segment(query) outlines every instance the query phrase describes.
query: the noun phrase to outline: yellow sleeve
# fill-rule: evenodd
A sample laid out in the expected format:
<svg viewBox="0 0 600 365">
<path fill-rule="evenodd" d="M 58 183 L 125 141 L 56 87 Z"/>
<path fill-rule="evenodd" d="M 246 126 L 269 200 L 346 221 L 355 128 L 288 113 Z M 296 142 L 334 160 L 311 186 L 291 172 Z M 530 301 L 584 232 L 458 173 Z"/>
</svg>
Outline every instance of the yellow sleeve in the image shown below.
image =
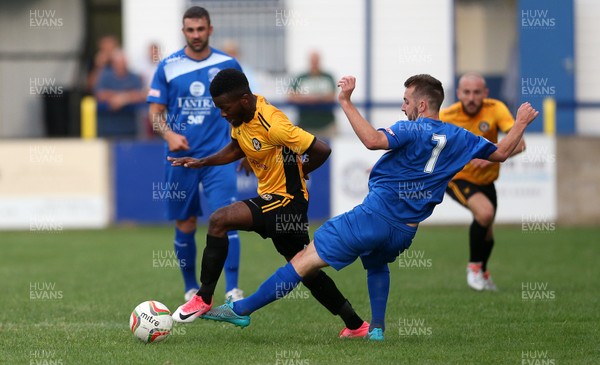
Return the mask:
<svg viewBox="0 0 600 365">
<path fill-rule="evenodd" d="M 238 128 L 233 127 L 231 128 L 231 132 L 230 134 L 232 139 L 237 140 L 237 138 L 235 134 Z"/>
<path fill-rule="evenodd" d="M 512 128 L 515 122 L 509 110 L 505 104 L 499 101 L 496 105 L 496 122 L 499 130 L 506 133 Z"/>
<path fill-rule="evenodd" d="M 291 123 L 291 122 L 284 113 L 280 111 L 276 111 L 271 117 L 272 124 L 268 133 L 270 138 L 274 144 L 288 147 L 297 154 L 304 154 L 308 148 L 312 145 L 316 138 L 316 137 Z"/>
</svg>

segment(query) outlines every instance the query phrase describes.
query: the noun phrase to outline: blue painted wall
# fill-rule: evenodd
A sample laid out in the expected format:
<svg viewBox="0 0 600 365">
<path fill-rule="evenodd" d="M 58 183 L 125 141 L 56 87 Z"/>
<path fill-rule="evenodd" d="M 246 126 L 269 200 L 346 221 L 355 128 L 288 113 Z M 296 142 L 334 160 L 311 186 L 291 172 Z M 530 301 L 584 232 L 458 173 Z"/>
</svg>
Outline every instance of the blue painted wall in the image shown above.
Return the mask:
<svg viewBox="0 0 600 365">
<path fill-rule="evenodd" d="M 558 108 L 556 120 L 556 130 L 558 134 L 571 134 L 575 133 L 574 112 L 574 56 L 574 17 L 572 0 L 520 0 L 517 9 L 517 16 L 519 28 L 520 73 L 518 94 L 522 102 L 529 101 L 537 109 L 541 111 L 544 98 L 550 96 L 555 98 L 558 104 L 568 106 L 563 108 Z M 543 131 L 543 115 L 541 114 L 530 127 L 530 131 Z"/>
</svg>

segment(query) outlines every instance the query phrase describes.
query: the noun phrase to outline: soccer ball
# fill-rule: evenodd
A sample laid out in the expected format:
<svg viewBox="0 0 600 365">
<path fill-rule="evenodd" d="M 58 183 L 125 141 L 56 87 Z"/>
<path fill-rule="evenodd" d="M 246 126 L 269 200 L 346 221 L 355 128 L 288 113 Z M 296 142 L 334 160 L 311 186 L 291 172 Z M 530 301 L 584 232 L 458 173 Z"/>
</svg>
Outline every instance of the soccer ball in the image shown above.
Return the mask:
<svg viewBox="0 0 600 365">
<path fill-rule="evenodd" d="M 157 301 L 145 301 L 136 307 L 131 314 L 129 323 L 132 333 L 140 340 L 147 343 L 159 342 L 167 338 L 171 331 L 173 324 L 171 313 L 165 305 Z"/>
</svg>

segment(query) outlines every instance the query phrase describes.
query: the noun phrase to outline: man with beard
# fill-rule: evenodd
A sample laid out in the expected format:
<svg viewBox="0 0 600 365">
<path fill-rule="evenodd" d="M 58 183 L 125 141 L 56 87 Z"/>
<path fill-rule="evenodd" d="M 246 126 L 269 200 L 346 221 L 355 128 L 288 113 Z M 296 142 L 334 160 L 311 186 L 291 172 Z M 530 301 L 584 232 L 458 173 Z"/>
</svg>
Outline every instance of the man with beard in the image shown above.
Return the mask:
<svg viewBox="0 0 600 365">
<path fill-rule="evenodd" d="M 210 82 L 220 70 L 228 68 L 242 69 L 236 60 L 222 52 L 209 46 L 209 39 L 213 31 L 208 10 L 194 5 L 184 13 L 182 31 L 187 43 L 185 47 L 162 60 L 158 66 L 153 78 L 147 100 L 150 104 L 150 118 L 153 128 L 165 141 L 165 154 L 169 157 L 193 156 L 202 157 L 218 151 L 229 143 L 230 127 L 214 104 L 209 91 Z M 200 203 L 200 183 L 210 210 L 214 211 L 235 201 L 237 194 L 236 167 L 232 164 L 197 170 L 173 168 L 165 159 L 165 182 L 162 193 L 167 199 L 167 218 L 176 221 L 174 248 L 184 280 L 186 301 L 192 298 L 199 287 L 196 277 L 196 248 L 195 235 L 198 216 L 202 215 Z M 238 231 L 228 231 L 229 251 L 225 264 L 226 296 L 234 301 L 243 298 L 243 293 L 238 287 L 238 274 L 240 251 Z"/>
<path fill-rule="evenodd" d="M 489 290 L 493 291 L 497 290 L 492 280 L 487 266 L 494 243 L 493 228 L 493 223 L 497 207 L 497 200 L 494 182 L 499 176 L 499 163 L 480 159 L 474 159 L 463 168 L 450 182 L 446 191 L 452 198 L 471 211 L 473 218 L 469 233 L 470 247 L 470 258 L 467 268 L 467 284 L 476 291 Z M 497 143 L 499 130 L 506 133 L 514 126 L 514 120 L 505 104 L 498 100 L 489 98 L 485 80 L 481 75 L 474 73 L 467 73 L 460 78 L 457 90 L 457 97 L 459 101 L 440 112 L 440 119 L 466 129 L 475 134 L 484 137 L 493 143 Z M 522 138 L 511 156 L 521 153 L 525 148 L 525 143 Z"/>
</svg>

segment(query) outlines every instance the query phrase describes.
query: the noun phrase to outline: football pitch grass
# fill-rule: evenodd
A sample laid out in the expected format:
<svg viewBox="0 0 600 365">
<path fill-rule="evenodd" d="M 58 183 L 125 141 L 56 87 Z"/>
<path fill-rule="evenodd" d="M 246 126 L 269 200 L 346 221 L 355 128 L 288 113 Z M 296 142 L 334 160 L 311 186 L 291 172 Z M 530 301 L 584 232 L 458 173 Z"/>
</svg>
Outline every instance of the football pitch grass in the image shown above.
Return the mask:
<svg viewBox="0 0 600 365">
<path fill-rule="evenodd" d="M 336 337 L 344 324 L 318 304 L 305 287 L 300 286 L 290 296 L 254 313 L 249 328 L 240 329 L 231 325 L 201 320 L 188 324 L 175 324 L 171 336 L 162 343 L 144 344 L 133 337 L 128 326 L 130 313 L 137 304 L 147 300 L 158 300 L 174 311 L 183 301 L 182 282 L 172 256 L 172 227 L 122 227 L 103 230 L 38 232 L 0 232 L 0 268 L 2 283 L 0 321 L 0 363 L 8 364 L 302 364 L 600 364 L 600 254 L 600 228 L 549 228 L 543 231 L 524 231 L 519 227 L 496 227 L 496 245 L 490 266 L 499 291 L 478 293 L 468 289 L 465 280 L 468 227 L 423 227 L 419 230 L 411 249 L 390 265 L 391 283 L 384 343 L 372 343 L 362 339 L 342 340 Z M 253 233 L 241 232 L 242 254 L 240 285 L 248 295 L 283 262 L 270 242 Z M 362 317 L 369 321 L 370 315 L 365 273 L 358 261 L 342 272 L 328 271 Z M 215 305 L 222 304 L 224 291 L 222 275 L 215 297 Z M 199 253 L 203 251 L 205 230 L 198 230 Z"/>
</svg>

